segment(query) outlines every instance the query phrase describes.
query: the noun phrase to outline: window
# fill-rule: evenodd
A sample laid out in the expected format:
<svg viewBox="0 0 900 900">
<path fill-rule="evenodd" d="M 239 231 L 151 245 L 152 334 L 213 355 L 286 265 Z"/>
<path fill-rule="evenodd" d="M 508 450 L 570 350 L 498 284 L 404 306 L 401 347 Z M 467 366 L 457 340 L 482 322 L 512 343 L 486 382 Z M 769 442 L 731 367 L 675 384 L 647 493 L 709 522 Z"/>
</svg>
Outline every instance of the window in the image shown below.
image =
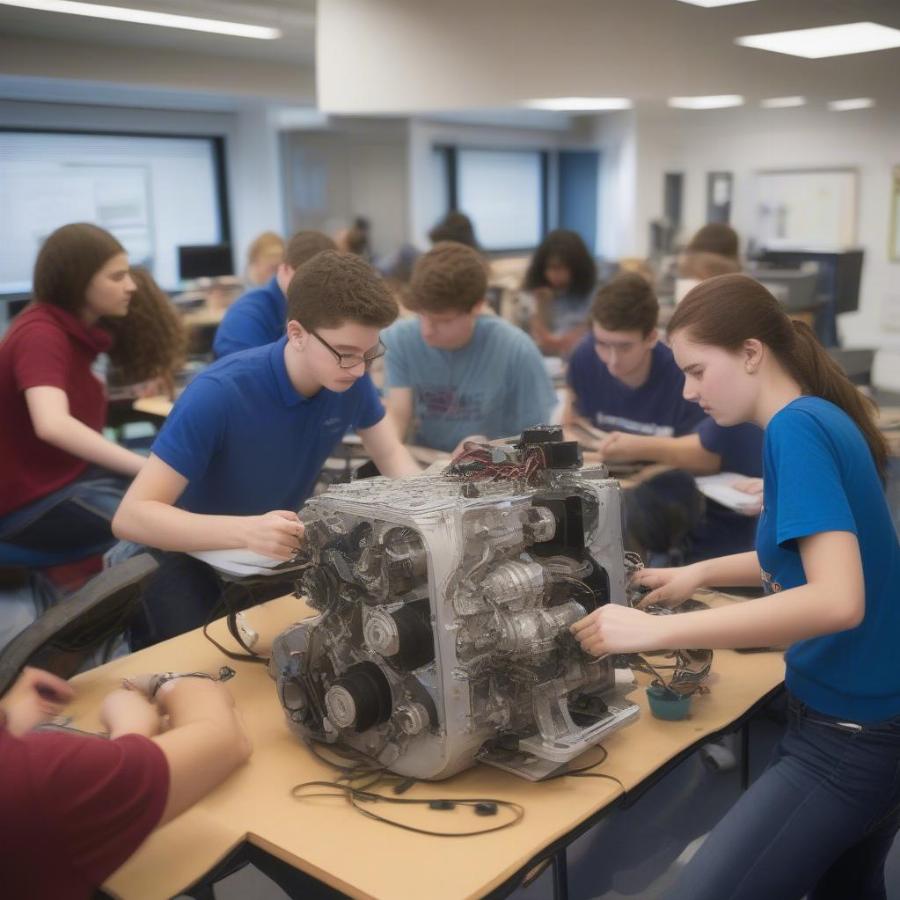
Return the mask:
<svg viewBox="0 0 900 900">
<path fill-rule="evenodd" d="M 485 250 L 494 251 L 532 248 L 540 242 L 546 230 L 546 154 L 539 151 L 516 151 L 460 149 L 447 154 L 453 171 L 449 173 L 449 199 L 452 206 L 467 214 L 473 221 L 479 242 Z"/>
<path fill-rule="evenodd" d="M 224 141 L 216 137 L 181 137 L 0 130 L 0 277 L 0 294 L 30 292 L 33 264 L 43 240 L 57 227 L 72 222 L 89 221 L 111 231 L 125 247 L 132 263 L 146 266 L 163 288 L 172 290 L 179 285 L 177 246 L 226 243 L 229 239 L 224 173 Z"/>
</svg>

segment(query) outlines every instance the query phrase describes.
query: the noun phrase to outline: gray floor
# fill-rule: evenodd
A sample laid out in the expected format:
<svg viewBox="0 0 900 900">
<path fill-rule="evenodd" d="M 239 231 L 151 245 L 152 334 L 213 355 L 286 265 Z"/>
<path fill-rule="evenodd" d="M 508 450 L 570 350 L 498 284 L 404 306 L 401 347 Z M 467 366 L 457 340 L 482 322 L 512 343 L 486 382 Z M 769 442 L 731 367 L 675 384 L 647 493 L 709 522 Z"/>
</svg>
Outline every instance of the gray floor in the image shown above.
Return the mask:
<svg viewBox="0 0 900 900">
<path fill-rule="evenodd" d="M 630 808 L 617 810 L 569 846 L 568 857 L 570 900 L 624 900 L 629 897 L 650 900 L 661 897 L 677 873 L 681 860 L 714 825 L 740 794 L 739 770 L 713 771 L 704 761 L 700 753 L 695 753 L 649 790 Z M 216 885 L 215 900 L 284 900 L 288 895 L 250 866 Z M 751 775 L 764 766 L 782 726 L 766 716 L 755 720 L 751 729 Z M 511 895 L 512 900 L 553 900 L 552 882 L 549 869 L 526 889 L 519 889 Z M 887 861 L 888 900 L 900 900 L 900 841 Z"/>
</svg>

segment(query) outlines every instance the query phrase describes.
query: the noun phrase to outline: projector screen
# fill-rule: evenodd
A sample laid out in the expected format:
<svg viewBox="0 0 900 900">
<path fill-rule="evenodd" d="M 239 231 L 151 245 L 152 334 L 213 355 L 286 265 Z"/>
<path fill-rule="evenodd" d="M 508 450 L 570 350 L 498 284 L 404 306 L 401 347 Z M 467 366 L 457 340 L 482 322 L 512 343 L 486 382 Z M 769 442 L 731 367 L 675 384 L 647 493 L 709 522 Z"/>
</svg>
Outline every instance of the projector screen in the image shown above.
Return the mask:
<svg viewBox="0 0 900 900">
<path fill-rule="evenodd" d="M 43 241 L 56 227 L 73 222 L 90 222 L 111 231 L 125 247 L 133 265 L 145 265 L 165 290 L 178 288 L 177 248 L 181 245 L 216 244 L 229 241 L 224 183 L 223 139 L 214 137 L 170 137 L 0 130 L 0 294 L 30 292 L 34 260 Z"/>
<path fill-rule="evenodd" d="M 469 215 L 473 222 L 479 242 L 484 249 L 494 251 L 531 248 L 537 245 L 542 237 L 542 216 L 543 198 L 541 153 L 535 151 L 458 150 L 457 152 L 457 208 Z"/>
</svg>

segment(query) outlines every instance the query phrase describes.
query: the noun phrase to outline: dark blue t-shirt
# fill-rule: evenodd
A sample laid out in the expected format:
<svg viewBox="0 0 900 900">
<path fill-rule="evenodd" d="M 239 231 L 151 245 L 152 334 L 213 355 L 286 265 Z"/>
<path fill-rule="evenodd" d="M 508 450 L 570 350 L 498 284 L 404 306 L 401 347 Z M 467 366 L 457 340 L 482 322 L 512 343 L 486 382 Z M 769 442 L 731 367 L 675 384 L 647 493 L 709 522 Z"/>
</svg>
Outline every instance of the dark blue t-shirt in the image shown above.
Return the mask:
<svg viewBox="0 0 900 900">
<path fill-rule="evenodd" d="M 720 426 L 707 416 L 696 428 L 703 449 L 721 456 L 721 471 L 738 473 L 747 477 L 760 477 L 762 473 L 763 431 L 758 426 L 749 423 L 727 427 Z M 706 559 L 748 551 L 754 548 L 758 519 L 729 509 L 708 498 L 705 520 L 693 534 L 694 551 L 691 555 L 691 560 Z"/>
<path fill-rule="evenodd" d="M 780 410 L 769 422 L 764 441 L 764 507 L 758 528 L 757 548 L 765 585 L 772 591 L 786 590 L 806 583 L 797 540 L 820 532 L 847 531 L 857 535 L 865 583 L 865 616 L 857 628 L 795 642 L 787 652 L 786 687 L 810 707 L 820 712 L 862 723 L 879 721 L 900 715 L 900 665 L 896 662 L 900 631 L 900 547 L 877 470 L 864 437 L 850 417 L 834 405 L 818 397 L 801 397 Z M 826 591 L 821 603 L 830 602 Z"/>
<path fill-rule="evenodd" d="M 216 363 L 195 378 L 179 398 L 151 450 L 190 482 L 177 502 L 177 507 L 200 514 L 256 515 L 276 509 L 296 510 L 311 493 L 318 475 L 329 454 L 350 428 L 368 428 L 382 420 L 385 410 L 368 375 L 363 376 L 343 394 L 323 389 L 310 398 L 302 397 L 291 384 L 284 363 L 285 337 L 275 343 L 234 354 Z"/>
<path fill-rule="evenodd" d="M 680 436 L 691 432 L 705 416 L 698 404 L 685 400 L 683 396 L 684 377 L 674 360 L 672 350 L 660 342 L 653 347 L 651 366 L 647 380 L 638 388 L 631 388 L 612 375 L 596 353 L 593 335 L 589 334 L 577 346 L 569 362 L 568 383 L 575 395 L 575 410 L 588 419 L 598 428 L 651 436 Z"/>
<path fill-rule="evenodd" d="M 286 298 L 274 276 L 267 284 L 244 294 L 228 309 L 216 332 L 212 349 L 217 359 L 248 348 L 260 346 L 277 341 L 286 331 Z"/>
</svg>

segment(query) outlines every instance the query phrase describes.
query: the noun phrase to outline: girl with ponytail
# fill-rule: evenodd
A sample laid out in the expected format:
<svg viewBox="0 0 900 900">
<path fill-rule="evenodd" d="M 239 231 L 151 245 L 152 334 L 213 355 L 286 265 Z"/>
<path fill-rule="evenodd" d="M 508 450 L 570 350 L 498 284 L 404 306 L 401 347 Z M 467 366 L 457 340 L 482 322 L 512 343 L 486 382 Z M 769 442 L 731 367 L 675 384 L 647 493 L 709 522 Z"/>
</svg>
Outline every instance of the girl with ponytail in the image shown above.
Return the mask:
<svg viewBox="0 0 900 900">
<path fill-rule="evenodd" d="M 900 822 L 900 668 L 895 661 L 900 634 L 900 549 L 883 488 L 888 449 L 873 419 L 874 406 L 858 392 L 805 325 L 790 321 L 764 286 L 745 275 L 716 276 L 696 286 L 678 306 L 668 328 L 675 359 L 685 374 L 684 397 L 697 401 L 720 426 L 752 421 L 764 429 L 764 503 L 754 551 L 672 569 L 644 569 L 634 581 L 652 589 L 641 604 L 677 605 L 703 586 L 763 585 L 767 595 L 755 601 L 673 616 L 657 616 L 611 603 L 572 626 L 583 648 L 597 655 L 690 647 L 731 648 L 785 645 L 790 723 L 770 766 L 722 820 L 684 870 L 668 899 L 713 900 L 747 898 L 885 898 L 884 861 Z"/>
</svg>

